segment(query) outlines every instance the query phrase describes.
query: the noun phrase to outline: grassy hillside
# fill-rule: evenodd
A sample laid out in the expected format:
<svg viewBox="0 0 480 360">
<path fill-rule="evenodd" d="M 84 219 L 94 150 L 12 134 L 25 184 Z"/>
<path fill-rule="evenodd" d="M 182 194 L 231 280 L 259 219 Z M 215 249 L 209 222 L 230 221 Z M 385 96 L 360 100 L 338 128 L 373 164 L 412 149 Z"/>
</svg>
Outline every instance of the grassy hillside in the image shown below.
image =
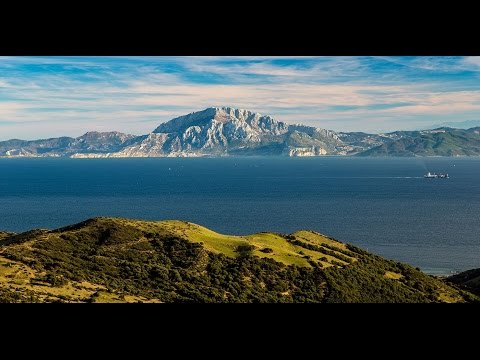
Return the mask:
<svg viewBox="0 0 480 360">
<path fill-rule="evenodd" d="M 223 235 L 198 225 L 181 221 L 150 222 L 115 218 L 97 218 L 56 230 L 35 230 L 20 234 L 2 233 L 0 237 L 0 302 L 51 302 L 55 301 L 78 302 L 454 302 L 477 301 L 475 296 L 419 271 L 407 265 L 385 259 L 318 233 L 304 230 L 291 234 L 261 233 L 244 236 Z"/>
</svg>

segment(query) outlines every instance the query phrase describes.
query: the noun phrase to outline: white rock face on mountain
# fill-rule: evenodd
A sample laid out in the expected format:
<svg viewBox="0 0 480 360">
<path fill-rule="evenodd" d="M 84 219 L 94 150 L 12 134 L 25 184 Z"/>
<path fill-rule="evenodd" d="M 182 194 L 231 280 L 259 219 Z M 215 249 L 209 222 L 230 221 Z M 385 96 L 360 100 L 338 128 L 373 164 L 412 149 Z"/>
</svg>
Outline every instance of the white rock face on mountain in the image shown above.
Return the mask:
<svg viewBox="0 0 480 360">
<path fill-rule="evenodd" d="M 37 155 L 30 152 L 24 149 L 20 148 L 21 149 L 13 149 L 7 150 L 4 152 L 4 156 L 9 157 L 37 157 Z"/>
<path fill-rule="evenodd" d="M 160 125 L 153 133 L 185 133 L 186 129 L 191 129 L 196 133 L 206 127 L 213 127 L 212 134 L 219 131 L 231 140 L 240 139 L 246 139 L 254 141 L 259 141 L 258 136 L 262 134 L 279 135 L 286 133 L 288 130 L 288 125 L 282 122 L 277 121 L 269 116 L 263 116 L 258 113 L 254 113 L 247 110 L 236 109 L 228 107 L 216 108 L 211 107 L 204 110 L 176 118 L 166 123 Z"/>
<path fill-rule="evenodd" d="M 124 148 L 120 151 L 109 155 L 108 157 L 173 157 L 192 156 L 196 156 L 195 152 L 187 151 L 183 151 L 179 139 L 163 133 L 151 133 L 145 136 L 139 137 L 138 141 Z"/>
<path fill-rule="evenodd" d="M 318 147 L 312 147 L 310 148 L 292 148 L 288 149 L 288 156 L 294 157 L 303 156 L 315 156 L 326 155 L 327 153 L 325 149 Z"/>
<path fill-rule="evenodd" d="M 290 149 L 309 147 L 309 151 L 303 150 L 304 155 L 318 156 L 334 150 L 341 142 L 334 132 L 322 129 L 300 125 L 291 125 L 260 114 L 244 110 L 227 107 L 220 108 L 210 108 L 173 119 L 160 125 L 150 134 L 127 146 L 118 152 L 106 155 L 110 157 L 184 156 L 189 156 L 259 154 L 271 154 L 292 156 L 303 151 L 290 151 Z M 295 133 L 302 136 L 290 136 Z"/>
</svg>

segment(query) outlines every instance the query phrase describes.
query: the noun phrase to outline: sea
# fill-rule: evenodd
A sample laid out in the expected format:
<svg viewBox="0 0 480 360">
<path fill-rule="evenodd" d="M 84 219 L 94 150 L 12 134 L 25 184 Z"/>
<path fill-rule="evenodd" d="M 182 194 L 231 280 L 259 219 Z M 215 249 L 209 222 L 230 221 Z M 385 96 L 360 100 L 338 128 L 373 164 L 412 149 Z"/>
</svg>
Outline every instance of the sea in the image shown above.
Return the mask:
<svg viewBox="0 0 480 360">
<path fill-rule="evenodd" d="M 110 216 L 152 220 L 179 219 L 197 223 L 222 233 L 240 235 L 263 231 L 289 233 L 301 229 L 311 229 L 391 259 L 411 264 L 430 274 L 447 275 L 480 266 L 480 158 L 369 158 L 325 157 L 308 157 L 137 158 L 107 159 L 29 158 L 0 158 L 0 230 L 20 232 L 36 228 L 53 229 L 98 216 Z M 426 171 L 449 173 L 450 179 L 424 179 Z"/>
</svg>

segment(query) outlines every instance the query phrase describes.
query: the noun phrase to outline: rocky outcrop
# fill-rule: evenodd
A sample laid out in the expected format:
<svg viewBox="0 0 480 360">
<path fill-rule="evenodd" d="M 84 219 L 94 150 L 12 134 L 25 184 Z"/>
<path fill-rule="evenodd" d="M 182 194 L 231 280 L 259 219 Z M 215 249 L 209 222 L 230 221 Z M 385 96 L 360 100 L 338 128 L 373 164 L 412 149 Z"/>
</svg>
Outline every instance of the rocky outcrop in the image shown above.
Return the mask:
<svg viewBox="0 0 480 360">
<path fill-rule="evenodd" d="M 324 149 L 320 147 L 311 147 L 309 148 L 289 148 L 288 151 L 288 156 L 292 157 L 305 156 L 317 156 L 326 155 L 327 151 Z"/>
</svg>

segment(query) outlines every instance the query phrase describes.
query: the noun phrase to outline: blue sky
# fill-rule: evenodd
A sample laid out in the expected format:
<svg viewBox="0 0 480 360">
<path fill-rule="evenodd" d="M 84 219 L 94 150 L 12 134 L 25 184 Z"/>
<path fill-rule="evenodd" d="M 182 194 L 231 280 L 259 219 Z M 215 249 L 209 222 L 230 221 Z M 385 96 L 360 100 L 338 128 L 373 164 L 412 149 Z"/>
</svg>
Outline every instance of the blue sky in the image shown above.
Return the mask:
<svg viewBox="0 0 480 360">
<path fill-rule="evenodd" d="M 301 123 L 339 131 L 356 131 L 379 132 L 425 128 L 444 123 L 480 120 L 480 57 L 0 57 L 0 139 L 20 138 L 29 139 L 52 137 L 63 135 L 76 137 L 90 130 L 103 131 L 115 130 L 135 134 L 144 134 L 172 118 L 212 106 L 230 106 L 255 111 L 291 123 Z"/>
</svg>

